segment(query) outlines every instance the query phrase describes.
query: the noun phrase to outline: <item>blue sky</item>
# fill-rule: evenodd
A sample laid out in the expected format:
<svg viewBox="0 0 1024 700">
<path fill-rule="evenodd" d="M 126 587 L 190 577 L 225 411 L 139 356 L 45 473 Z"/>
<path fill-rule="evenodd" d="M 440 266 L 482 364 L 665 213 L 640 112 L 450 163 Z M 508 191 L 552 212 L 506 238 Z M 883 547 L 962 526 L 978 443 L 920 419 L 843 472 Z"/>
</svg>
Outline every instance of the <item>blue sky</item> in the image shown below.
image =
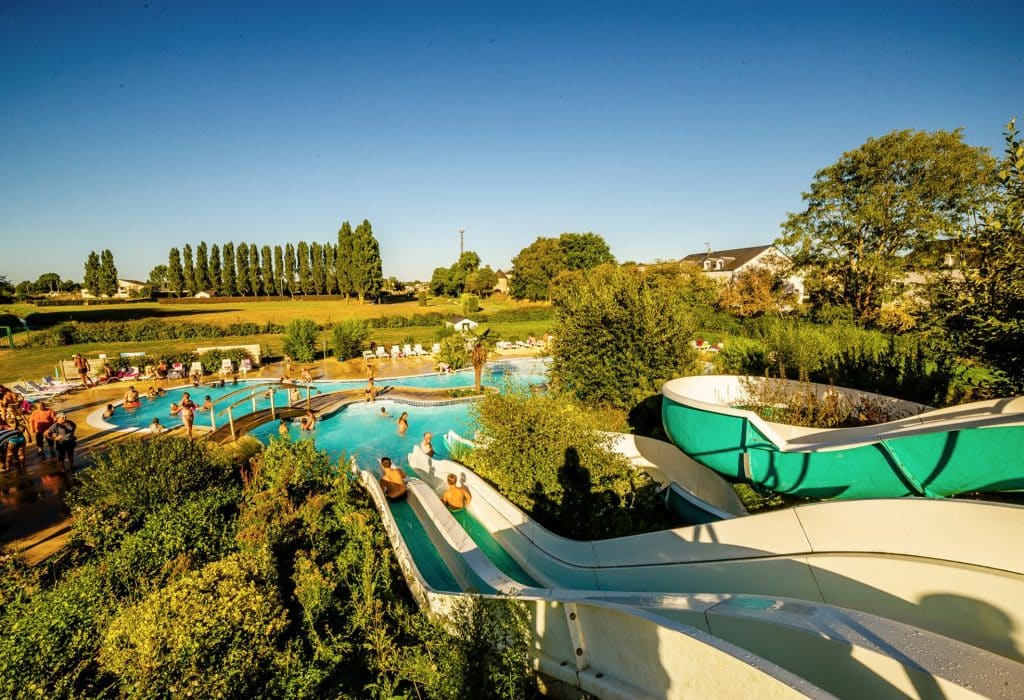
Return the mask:
<svg viewBox="0 0 1024 700">
<path fill-rule="evenodd" d="M 423 279 L 458 256 L 458 227 L 466 228 L 466 245 L 494 267 L 507 268 L 512 257 L 537 237 L 575 230 L 601 233 L 620 260 L 670 259 L 703 249 L 706 240 L 719 249 L 771 241 L 787 211 L 798 210 L 815 171 L 866 139 L 898 128 L 965 129 L 967 142 L 1001 151 L 1002 126 L 1015 114 L 1024 118 L 1024 52 L 1018 33 L 1024 14 L 1017 3 L 881 3 L 829 9 L 825 3 L 755 2 L 292 2 L 288 3 L 82 2 L 2 2 L 0 8 L 0 237 L 9 253 L 0 258 L 0 272 L 15 282 L 50 271 L 79 280 L 89 250 L 111 248 L 123 277 L 145 278 L 173 244 L 334 240 L 341 221 L 370 219 L 381 246 L 386 275 Z"/>
</svg>

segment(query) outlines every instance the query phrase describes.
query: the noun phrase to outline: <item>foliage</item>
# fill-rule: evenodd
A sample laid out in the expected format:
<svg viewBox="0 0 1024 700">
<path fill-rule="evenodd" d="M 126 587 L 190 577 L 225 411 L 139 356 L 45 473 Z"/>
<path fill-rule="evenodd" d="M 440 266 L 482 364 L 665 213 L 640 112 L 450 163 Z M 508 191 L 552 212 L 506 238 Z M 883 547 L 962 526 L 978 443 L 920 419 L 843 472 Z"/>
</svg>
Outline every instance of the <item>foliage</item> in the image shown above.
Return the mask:
<svg viewBox="0 0 1024 700">
<path fill-rule="evenodd" d="M 552 374 L 559 384 L 585 402 L 609 404 L 627 410 L 658 390 L 662 381 L 688 373 L 692 369 L 696 355 L 689 342 L 697 325 L 690 304 L 693 298 L 678 267 L 641 270 L 635 267 L 602 266 L 583 277 L 577 285 L 563 289 L 555 303 L 554 333 L 557 339 L 554 346 Z"/>
<path fill-rule="evenodd" d="M 480 264 L 479 255 L 472 251 L 464 251 L 453 265 L 447 268 L 439 267 L 434 270 L 430 284 L 430 291 L 437 296 L 446 296 L 457 297 L 465 290 L 468 278 L 477 272 Z"/>
<path fill-rule="evenodd" d="M 310 362 L 314 360 L 319 329 L 314 321 L 302 318 L 296 318 L 289 322 L 285 329 L 284 352 L 299 362 Z"/>
<path fill-rule="evenodd" d="M 855 427 L 878 424 L 907 416 L 886 403 L 884 399 L 862 396 L 852 399 L 836 391 L 829 391 L 819 394 L 814 385 L 803 378 L 796 384 L 772 379 L 761 382 L 748 382 L 746 388 L 747 397 L 741 407 L 753 411 L 762 418 L 772 422 L 808 427 L 823 428 Z"/>
<path fill-rule="evenodd" d="M 141 342 L 159 340 L 170 340 L 246 336 L 282 332 L 283 327 L 273 324 L 259 324 L 248 322 L 235 323 L 223 326 L 206 323 L 186 322 L 169 322 L 156 319 L 141 319 L 129 321 L 106 321 L 89 323 L 67 322 L 33 334 L 30 341 L 32 345 L 42 347 L 53 347 L 86 343 L 119 342 Z"/>
<path fill-rule="evenodd" d="M 457 370 L 468 365 L 470 360 L 465 341 L 461 335 L 456 334 L 449 328 L 445 329 L 453 332 L 446 335 L 440 343 L 440 351 L 434 355 L 438 361 L 446 363 L 453 369 Z"/>
<path fill-rule="evenodd" d="M 428 294 L 425 290 L 419 292 L 417 296 L 419 305 L 425 307 L 428 305 Z"/>
<path fill-rule="evenodd" d="M 969 214 L 983 206 L 990 196 L 992 160 L 986 149 L 971 147 L 962 142 L 962 130 L 929 132 L 905 130 L 870 139 L 861 146 L 843 154 L 837 162 L 817 172 L 809 192 L 804 193 L 805 211 L 789 214 L 778 243 L 789 251 L 798 267 L 817 270 L 812 281 L 822 299 L 852 305 L 859 322 L 871 322 L 906 263 L 905 254 L 926 245 L 937 238 L 958 236 Z"/>
<path fill-rule="evenodd" d="M 461 298 L 462 307 L 464 314 L 469 314 L 474 313 L 480 310 L 479 297 L 474 294 L 463 294 Z"/>
<path fill-rule="evenodd" d="M 558 239 L 539 237 L 530 245 L 525 248 L 512 260 L 513 266 L 510 293 L 515 299 L 550 300 L 552 295 L 552 282 L 564 271 L 592 269 L 603 264 L 613 264 L 615 260 L 602 236 L 591 233 L 563 233 Z"/>
<path fill-rule="evenodd" d="M 216 374 L 222 369 L 222 361 L 225 359 L 230 359 L 236 372 L 240 366 L 243 359 L 248 359 L 254 367 L 257 365 L 255 357 L 248 351 L 242 348 L 230 348 L 228 349 L 212 349 L 197 356 L 202 365 L 205 374 Z"/>
<path fill-rule="evenodd" d="M 91 251 L 87 258 L 84 268 L 83 286 L 94 296 L 100 296 L 99 289 L 99 276 L 100 262 L 98 254 L 94 251 Z"/>
<path fill-rule="evenodd" d="M 718 306 L 724 311 L 740 317 L 751 317 L 780 312 L 796 303 L 795 295 L 786 290 L 781 276 L 762 267 L 740 273 L 721 289 L 718 300 Z"/>
<path fill-rule="evenodd" d="M 353 289 L 361 303 L 366 297 L 375 298 L 380 294 L 383 287 L 382 263 L 378 243 L 374 236 L 370 222 L 365 219 L 356 228 L 351 238 L 352 244 L 350 266 L 350 279 Z"/>
<path fill-rule="evenodd" d="M 982 225 L 974 231 L 968 231 L 959 248 L 963 281 L 955 285 L 939 307 L 946 319 L 945 326 L 952 334 L 961 352 L 969 356 L 979 356 L 998 370 L 1003 380 L 1005 394 L 1024 392 L 1024 143 L 1013 119 L 1006 126 L 1004 155 L 997 167 L 998 187 L 993 209 L 984 216 Z"/>
<path fill-rule="evenodd" d="M 468 455 L 467 464 L 498 488 L 500 492 L 546 527 L 563 536 L 584 540 L 623 536 L 667 527 L 669 522 L 663 505 L 657 495 L 657 485 L 646 474 L 634 470 L 623 457 L 610 449 L 610 436 L 599 431 L 604 427 L 594 413 L 586 411 L 568 395 L 549 393 L 533 395 L 528 389 L 511 387 L 506 394 L 487 394 L 483 400 L 473 405 L 472 412 L 480 427 L 479 446 Z"/>
<path fill-rule="evenodd" d="M 222 251 L 222 271 L 220 289 L 220 293 L 227 296 L 233 296 L 238 293 L 238 289 L 236 271 L 236 260 L 234 244 L 230 242 L 224 244 Z"/>
<path fill-rule="evenodd" d="M 370 328 L 366 322 L 356 319 L 348 319 L 335 326 L 332 330 L 332 344 L 337 360 L 343 360 L 360 356 L 364 342 L 370 337 Z"/>
<path fill-rule="evenodd" d="M 479 295 L 488 295 L 492 292 L 498 281 L 497 273 L 488 265 L 471 272 L 466 276 L 464 288 L 466 292 Z"/>
</svg>

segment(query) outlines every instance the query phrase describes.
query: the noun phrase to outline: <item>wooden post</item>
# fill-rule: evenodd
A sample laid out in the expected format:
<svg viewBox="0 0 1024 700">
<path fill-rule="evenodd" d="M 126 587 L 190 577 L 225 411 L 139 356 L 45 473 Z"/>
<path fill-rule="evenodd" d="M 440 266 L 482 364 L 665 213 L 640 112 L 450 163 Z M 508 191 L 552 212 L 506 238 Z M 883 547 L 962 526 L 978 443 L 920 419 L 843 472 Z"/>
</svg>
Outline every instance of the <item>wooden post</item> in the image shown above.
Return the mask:
<svg viewBox="0 0 1024 700">
<path fill-rule="evenodd" d="M 232 441 L 236 441 L 237 440 L 233 418 L 233 408 L 229 406 L 228 410 L 229 422 Z"/>
<path fill-rule="evenodd" d="M 275 394 L 274 389 L 270 389 L 269 393 L 270 403 L 270 408 L 272 420 L 276 420 Z"/>
<path fill-rule="evenodd" d="M 307 411 L 310 407 L 311 383 L 307 383 L 307 395 L 306 397 Z"/>
</svg>

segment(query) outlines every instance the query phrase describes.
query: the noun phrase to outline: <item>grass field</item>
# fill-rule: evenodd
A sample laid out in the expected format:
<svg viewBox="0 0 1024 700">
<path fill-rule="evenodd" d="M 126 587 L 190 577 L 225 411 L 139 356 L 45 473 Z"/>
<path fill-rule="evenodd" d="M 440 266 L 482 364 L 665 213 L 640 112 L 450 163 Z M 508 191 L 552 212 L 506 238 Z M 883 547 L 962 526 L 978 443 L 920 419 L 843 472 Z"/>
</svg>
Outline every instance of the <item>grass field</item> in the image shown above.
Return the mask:
<svg viewBox="0 0 1024 700">
<path fill-rule="evenodd" d="M 177 304 L 142 303 L 117 305 L 38 307 L 31 304 L 0 305 L 0 323 L 17 323 L 12 317 L 26 318 L 30 329 L 43 329 L 66 321 L 93 322 L 156 318 L 167 321 L 188 321 L 210 323 L 222 326 L 239 322 L 287 324 L 293 318 L 308 318 L 324 326 L 350 318 L 366 319 L 387 316 L 438 313 L 449 315 L 462 313 L 461 303 L 451 299 L 431 298 L 427 307 L 415 301 L 380 304 L 338 300 L 296 300 L 243 303 Z M 101 353 L 114 356 L 121 352 L 142 351 L 150 355 L 178 351 L 193 351 L 196 347 L 259 343 L 271 358 L 282 356 L 283 335 L 275 334 L 246 337 L 122 343 L 94 343 L 48 348 L 19 348 L 13 351 L 0 351 L 0 382 L 39 378 L 52 373 L 56 364 L 77 352 L 94 359 Z M 434 341 L 440 326 L 418 326 L 414 327 L 374 329 L 370 339 L 389 348 L 391 344 L 420 343 L 428 348 Z M 543 335 L 549 328 L 549 321 L 498 322 L 490 326 L 498 338 L 517 339 Z M 481 299 L 482 312 L 534 308 L 539 305 L 502 299 Z M 17 345 L 24 345 L 28 336 L 23 332 L 15 335 Z M 329 333 L 323 332 L 319 346 L 326 340 L 330 349 Z"/>
</svg>

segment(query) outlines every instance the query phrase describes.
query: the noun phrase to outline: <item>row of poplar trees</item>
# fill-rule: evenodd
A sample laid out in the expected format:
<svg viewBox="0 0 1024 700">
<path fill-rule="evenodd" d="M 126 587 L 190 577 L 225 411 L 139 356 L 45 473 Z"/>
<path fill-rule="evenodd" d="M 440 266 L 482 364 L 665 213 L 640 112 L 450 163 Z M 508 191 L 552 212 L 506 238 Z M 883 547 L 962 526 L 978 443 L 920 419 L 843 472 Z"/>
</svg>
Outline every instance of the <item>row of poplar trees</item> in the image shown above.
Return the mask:
<svg viewBox="0 0 1024 700">
<path fill-rule="evenodd" d="M 207 246 L 204 241 L 196 245 L 194 259 L 192 245 L 186 244 L 181 252 L 173 247 L 169 252 L 167 279 L 169 290 L 178 296 L 206 290 L 220 296 L 288 296 L 316 294 L 354 296 L 361 300 L 378 297 L 383 287 L 382 263 L 378 244 L 369 221 L 365 220 L 354 229 L 346 220 L 338 230 L 337 244 L 299 241 L 297 245 L 274 246 L 245 243 Z"/>
</svg>

